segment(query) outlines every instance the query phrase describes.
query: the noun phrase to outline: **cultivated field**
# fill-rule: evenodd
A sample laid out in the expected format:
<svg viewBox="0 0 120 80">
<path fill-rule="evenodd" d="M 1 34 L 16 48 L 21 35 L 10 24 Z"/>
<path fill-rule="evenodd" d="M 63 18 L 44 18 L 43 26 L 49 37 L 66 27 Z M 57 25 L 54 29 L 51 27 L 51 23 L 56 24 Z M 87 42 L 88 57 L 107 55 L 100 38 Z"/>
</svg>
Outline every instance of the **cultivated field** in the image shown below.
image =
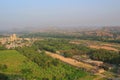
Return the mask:
<svg viewBox="0 0 120 80">
<path fill-rule="evenodd" d="M 83 44 L 91 48 L 100 49 L 104 49 L 108 50 L 117 51 L 117 53 L 120 49 L 120 45 L 116 43 L 111 43 L 105 42 L 97 41 L 83 40 L 76 40 L 74 41 L 70 41 L 71 44 Z"/>
<path fill-rule="evenodd" d="M 17 75 L 16 74 L 20 75 L 24 75 L 22 74 L 22 70 L 26 70 L 24 69 L 28 70 L 28 69 L 32 71 L 32 73 L 29 73 L 33 75 L 33 76 L 36 75 L 34 76 L 39 76 L 41 71 L 40 70 L 38 65 L 34 63 L 24 56 L 15 50 L 7 50 L 3 51 L 0 51 L 0 65 L 5 65 L 8 67 L 4 70 L 2 70 L 4 69 L 0 70 L 1 73 L 13 75 L 13 74 Z"/>
</svg>

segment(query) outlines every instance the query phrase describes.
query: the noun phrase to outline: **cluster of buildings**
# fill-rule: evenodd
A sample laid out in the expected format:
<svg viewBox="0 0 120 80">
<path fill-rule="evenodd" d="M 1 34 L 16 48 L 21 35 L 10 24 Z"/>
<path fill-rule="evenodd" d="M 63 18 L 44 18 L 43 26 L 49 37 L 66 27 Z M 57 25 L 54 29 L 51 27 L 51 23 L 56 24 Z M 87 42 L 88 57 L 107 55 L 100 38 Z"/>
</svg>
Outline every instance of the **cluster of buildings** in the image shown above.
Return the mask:
<svg viewBox="0 0 120 80">
<path fill-rule="evenodd" d="M 3 45 L 8 49 L 19 47 L 27 46 L 31 45 L 32 42 L 36 40 L 36 39 L 31 38 L 33 39 L 27 38 L 20 38 L 16 36 L 18 35 L 15 34 L 13 34 L 7 37 L 0 38 L 0 45 Z"/>
<path fill-rule="evenodd" d="M 18 39 L 16 35 L 17 34 L 14 34 L 10 36 L 9 40 L 12 42 L 12 41 L 16 41 Z"/>
<path fill-rule="evenodd" d="M 18 38 L 17 38 L 16 34 L 13 34 L 8 37 L 6 37 L 0 38 L 0 42 L 2 45 L 12 42 L 17 41 Z"/>
</svg>

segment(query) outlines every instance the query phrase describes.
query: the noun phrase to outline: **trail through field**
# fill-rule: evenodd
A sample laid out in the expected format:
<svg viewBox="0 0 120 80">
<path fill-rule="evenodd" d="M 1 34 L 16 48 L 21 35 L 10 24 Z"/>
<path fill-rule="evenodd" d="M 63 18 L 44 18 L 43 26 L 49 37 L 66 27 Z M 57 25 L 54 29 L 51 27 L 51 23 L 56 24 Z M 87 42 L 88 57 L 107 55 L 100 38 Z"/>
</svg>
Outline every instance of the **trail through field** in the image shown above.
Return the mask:
<svg viewBox="0 0 120 80">
<path fill-rule="evenodd" d="M 71 58 L 66 58 L 58 54 L 57 54 L 50 52 L 46 51 L 46 54 L 52 57 L 60 60 L 66 63 L 79 68 L 83 68 L 87 70 L 92 70 L 96 68 L 96 67 L 86 63 L 81 62 Z M 104 77 L 106 76 L 103 76 L 103 75 L 99 73 L 100 74 L 95 74 L 99 76 L 100 77 L 97 77 L 93 80 L 100 80 Z"/>
<path fill-rule="evenodd" d="M 90 45 L 90 48 L 101 49 L 103 49 L 115 51 L 119 51 L 119 50 L 111 47 L 105 46 L 100 46 L 94 45 Z"/>
<path fill-rule="evenodd" d="M 54 58 L 56 58 L 64 62 L 77 67 L 87 69 L 85 70 L 90 70 L 95 69 L 95 67 L 89 64 L 78 61 L 74 59 L 68 58 L 66 58 L 58 54 L 53 53 L 45 51 L 47 52 L 45 53 Z"/>
<path fill-rule="evenodd" d="M 92 41 L 84 40 L 80 40 L 78 41 L 70 41 L 69 43 L 78 45 L 81 44 L 87 44 L 89 46 L 87 47 L 98 49 L 104 49 L 108 50 L 117 51 L 118 53 L 120 46 L 118 44 L 108 43 L 99 42 L 95 41 L 94 42 Z"/>
</svg>

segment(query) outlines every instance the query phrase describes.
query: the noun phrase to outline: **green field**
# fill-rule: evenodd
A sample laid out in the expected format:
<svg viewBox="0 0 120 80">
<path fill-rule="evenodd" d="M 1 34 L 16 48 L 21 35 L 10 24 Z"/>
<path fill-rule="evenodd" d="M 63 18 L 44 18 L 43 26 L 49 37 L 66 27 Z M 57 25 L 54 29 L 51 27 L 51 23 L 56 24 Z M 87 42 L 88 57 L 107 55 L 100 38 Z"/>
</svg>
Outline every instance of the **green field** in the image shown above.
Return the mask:
<svg viewBox="0 0 120 80">
<path fill-rule="evenodd" d="M 46 68 L 45 69 L 39 66 L 35 63 L 31 61 L 26 57 L 21 54 L 15 50 L 3 50 L 5 51 L 0 51 L 0 74 L 5 74 L 9 79 L 7 80 L 15 80 L 21 78 L 25 78 L 25 80 L 34 80 L 32 79 L 39 80 L 74 80 L 72 79 L 77 80 L 85 78 L 84 79 L 84 80 L 93 80 L 93 77 L 96 77 L 94 76 L 90 76 L 90 74 L 81 70 L 77 69 L 74 68 L 68 65 L 61 62 L 59 64 L 56 68 L 56 66 L 53 66 Z M 2 66 L 6 65 L 5 66 L 5 67 Z M 86 79 L 85 77 L 86 77 L 88 78 Z"/>
<path fill-rule="evenodd" d="M 14 50 L 6 50 L 4 51 L 0 51 L 0 65 L 3 66 L 1 65 L 6 65 L 7 67 L 7 69 L 3 70 L 5 69 L 1 69 L 0 72 L 6 74 L 15 75 L 13 74 L 18 75 L 25 75 L 26 77 L 26 74 L 22 74 L 22 70 L 28 69 L 26 70 L 31 70 L 32 71 L 31 75 L 32 73 L 32 76 L 39 76 L 41 71 L 38 65 L 34 63 L 24 56 L 22 55 L 18 52 Z"/>
</svg>

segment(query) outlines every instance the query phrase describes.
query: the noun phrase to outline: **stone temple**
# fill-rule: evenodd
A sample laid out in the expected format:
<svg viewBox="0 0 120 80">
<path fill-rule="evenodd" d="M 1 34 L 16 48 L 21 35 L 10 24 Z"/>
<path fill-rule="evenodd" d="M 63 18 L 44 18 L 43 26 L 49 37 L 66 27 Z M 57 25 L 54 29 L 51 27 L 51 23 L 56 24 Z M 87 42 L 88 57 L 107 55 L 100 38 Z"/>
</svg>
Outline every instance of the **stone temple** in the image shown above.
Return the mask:
<svg viewBox="0 0 120 80">
<path fill-rule="evenodd" d="M 12 34 L 10 37 L 10 41 L 16 41 L 17 39 L 17 38 L 16 34 Z"/>
</svg>

